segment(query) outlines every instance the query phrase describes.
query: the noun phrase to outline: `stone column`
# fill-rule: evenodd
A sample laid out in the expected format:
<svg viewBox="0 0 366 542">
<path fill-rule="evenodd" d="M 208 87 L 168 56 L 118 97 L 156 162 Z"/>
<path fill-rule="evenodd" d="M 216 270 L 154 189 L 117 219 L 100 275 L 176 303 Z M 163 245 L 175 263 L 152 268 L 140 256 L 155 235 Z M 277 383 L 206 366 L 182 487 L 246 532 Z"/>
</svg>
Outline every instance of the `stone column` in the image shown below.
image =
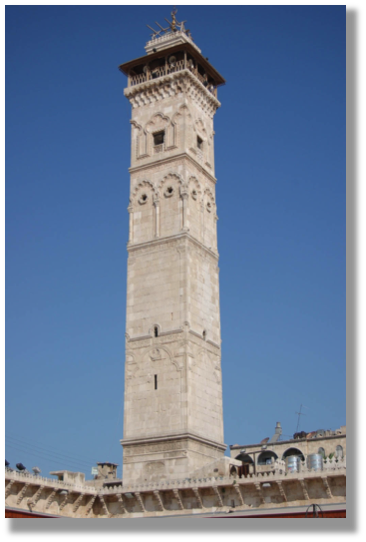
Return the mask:
<svg viewBox="0 0 366 542">
<path fill-rule="evenodd" d="M 154 208 L 154 214 L 155 228 L 154 237 L 157 238 L 160 236 L 160 214 L 159 199 L 156 197 L 153 202 Z"/>
<path fill-rule="evenodd" d="M 131 243 L 133 240 L 133 209 L 131 203 L 127 209 L 129 214 L 129 238 L 128 242 Z"/>
<path fill-rule="evenodd" d="M 188 196 L 189 196 L 188 191 L 188 187 L 184 185 L 181 189 L 182 207 L 182 231 L 189 231 L 189 229 L 187 226 L 187 216 Z"/>
</svg>

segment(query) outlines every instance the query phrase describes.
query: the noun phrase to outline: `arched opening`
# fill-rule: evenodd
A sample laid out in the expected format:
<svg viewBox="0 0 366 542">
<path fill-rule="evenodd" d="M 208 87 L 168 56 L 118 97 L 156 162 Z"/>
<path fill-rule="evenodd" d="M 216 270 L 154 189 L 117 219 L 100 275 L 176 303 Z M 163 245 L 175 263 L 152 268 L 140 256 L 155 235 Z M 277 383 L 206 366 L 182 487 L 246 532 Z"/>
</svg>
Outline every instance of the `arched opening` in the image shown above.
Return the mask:
<svg viewBox="0 0 366 542">
<path fill-rule="evenodd" d="M 260 453 L 257 460 L 257 464 L 260 465 L 268 465 L 274 463 L 277 458 L 278 460 L 278 458 L 277 454 L 271 451 L 265 451 L 261 453 Z"/>
<path fill-rule="evenodd" d="M 230 476 L 236 476 L 237 474 L 237 470 L 235 466 L 231 466 L 230 471 Z"/>
<path fill-rule="evenodd" d="M 246 453 L 245 452 L 241 452 L 235 459 L 242 461 L 242 465 L 238 468 L 238 474 L 241 479 L 242 476 L 246 477 L 249 475 L 250 471 L 250 466 L 253 466 L 254 469 L 254 462 L 252 458 Z"/>
<path fill-rule="evenodd" d="M 324 460 L 325 458 L 325 449 L 323 447 L 319 447 L 318 451 L 317 453 L 321 455 Z"/>
<path fill-rule="evenodd" d="M 335 455 L 337 459 L 339 459 L 343 458 L 343 447 L 341 445 L 337 445 Z"/>
<path fill-rule="evenodd" d="M 290 448 L 286 450 L 283 455 L 282 458 L 284 460 L 288 457 L 293 456 L 295 456 L 299 457 L 303 462 L 305 459 L 303 454 L 299 449 L 295 448 Z"/>
</svg>

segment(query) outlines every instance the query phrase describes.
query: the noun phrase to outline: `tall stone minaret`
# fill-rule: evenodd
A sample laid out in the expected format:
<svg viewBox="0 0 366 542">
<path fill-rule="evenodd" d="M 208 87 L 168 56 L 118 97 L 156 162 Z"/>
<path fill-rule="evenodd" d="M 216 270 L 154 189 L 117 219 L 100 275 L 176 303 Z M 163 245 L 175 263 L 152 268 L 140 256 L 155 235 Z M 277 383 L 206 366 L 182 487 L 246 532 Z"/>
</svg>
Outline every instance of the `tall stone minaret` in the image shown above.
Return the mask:
<svg viewBox="0 0 366 542">
<path fill-rule="evenodd" d="M 217 98 L 217 87 L 226 83 L 193 42 L 183 23 L 178 23 L 173 12 L 169 28 L 156 32 L 146 46 L 146 55 L 121 65 L 120 69 L 129 79 L 124 93 L 132 105 L 130 186 L 127 299 L 125 390 L 124 403 L 123 474 L 124 484 L 182 478 L 223 456 L 226 446 L 223 441 L 218 252 L 217 247 L 213 117 L 220 104 Z"/>
</svg>

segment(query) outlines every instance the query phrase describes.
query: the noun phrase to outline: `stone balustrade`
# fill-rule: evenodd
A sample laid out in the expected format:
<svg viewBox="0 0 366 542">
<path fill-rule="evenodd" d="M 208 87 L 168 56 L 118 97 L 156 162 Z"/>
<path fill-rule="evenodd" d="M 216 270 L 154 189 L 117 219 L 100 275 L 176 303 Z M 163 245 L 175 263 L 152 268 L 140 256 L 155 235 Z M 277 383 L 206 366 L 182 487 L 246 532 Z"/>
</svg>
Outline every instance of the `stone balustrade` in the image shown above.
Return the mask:
<svg viewBox="0 0 366 542">
<path fill-rule="evenodd" d="M 76 492 L 81 492 L 91 494 L 97 493 L 97 489 L 87 485 L 73 484 L 72 483 L 59 480 L 31 474 L 32 473 L 26 473 L 15 471 L 6 471 L 6 479 L 11 480 L 15 482 L 25 483 L 33 485 L 40 485 L 48 487 L 56 488 L 61 490 L 64 489 L 70 490 L 71 489 Z"/>
<path fill-rule="evenodd" d="M 194 486 L 203 487 L 232 485 L 236 483 L 241 485 L 250 484 L 271 480 L 284 480 L 297 479 L 299 476 L 299 472 L 286 472 L 286 468 L 285 461 L 277 460 L 272 465 L 263 465 L 269 470 L 262 470 L 256 473 L 249 474 L 245 477 L 227 476 L 193 478 L 169 480 L 158 482 L 142 484 L 136 484 L 125 486 L 114 486 L 99 488 L 95 488 L 86 484 L 85 485 L 75 484 L 45 477 L 14 471 L 6 471 L 6 479 L 36 485 L 40 485 L 60 489 L 64 489 L 91 494 L 106 494 L 143 492 L 157 490 L 180 489 L 189 488 Z M 346 470 L 346 457 L 339 459 L 328 459 L 323 462 L 323 471 L 326 475 L 331 471 L 337 471 Z M 317 477 L 321 471 L 313 469 L 309 469 L 306 462 L 300 462 L 300 474 L 309 477 Z"/>
<path fill-rule="evenodd" d="M 198 72 L 196 68 L 184 65 L 184 60 L 175 61 L 174 65 L 161 66 L 145 73 L 138 74 L 134 75 L 130 75 L 129 80 L 129 86 L 132 87 L 151 80 L 155 80 L 160 78 L 166 75 L 169 75 L 177 72 L 181 72 L 186 70 L 193 74 L 204 87 L 212 94 L 216 97 L 216 88 L 212 85 L 207 82 L 204 77 Z"/>
<path fill-rule="evenodd" d="M 286 468 L 285 461 L 279 460 L 268 466 L 270 470 L 249 474 L 245 477 L 226 476 L 179 479 L 153 483 L 139 484 L 123 486 L 123 492 L 139 492 L 150 491 L 154 489 L 166 490 L 169 489 L 188 488 L 194 486 L 202 487 L 216 485 L 224 486 L 236 483 L 241 485 L 257 483 L 263 481 L 268 481 L 268 479 L 277 480 L 287 480 L 299 478 L 299 472 L 286 472 Z M 346 470 L 346 458 L 337 460 L 329 460 L 323 464 L 323 471 L 335 471 Z M 305 462 L 300 462 L 300 474 L 309 477 L 318 477 L 321 471 L 313 469 L 309 469 Z M 106 490 L 110 493 L 113 492 L 113 488 Z"/>
</svg>

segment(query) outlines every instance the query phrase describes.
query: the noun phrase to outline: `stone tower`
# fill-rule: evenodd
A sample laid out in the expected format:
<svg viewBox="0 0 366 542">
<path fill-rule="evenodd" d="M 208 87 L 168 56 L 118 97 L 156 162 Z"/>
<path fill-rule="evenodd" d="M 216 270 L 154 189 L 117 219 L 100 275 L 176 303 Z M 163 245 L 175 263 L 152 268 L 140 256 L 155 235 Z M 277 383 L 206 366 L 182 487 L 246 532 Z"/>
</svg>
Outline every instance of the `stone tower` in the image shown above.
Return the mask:
<svg viewBox="0 0 366 542">
<path fill-rule="evenodd" d="M 226 446 L 223 441 L 218 252 L 217 247 L 213 117 L 220 104 L 217 98 L 217 86 L 226 82 L 201 53 L 182 23 L 177 23 L 174 11 L 168 28 L 156 32 L 146 46 L 146 55 L 121 65 L 120 69 L 129 79 L 124 93 L 132 105 L 132 113 L 128 261 L 125 386 L 124 406 L 123 471 L 124 484 L 150 482 L 166 479 L 183 478 L 222 457 Z"/>
</svg>

